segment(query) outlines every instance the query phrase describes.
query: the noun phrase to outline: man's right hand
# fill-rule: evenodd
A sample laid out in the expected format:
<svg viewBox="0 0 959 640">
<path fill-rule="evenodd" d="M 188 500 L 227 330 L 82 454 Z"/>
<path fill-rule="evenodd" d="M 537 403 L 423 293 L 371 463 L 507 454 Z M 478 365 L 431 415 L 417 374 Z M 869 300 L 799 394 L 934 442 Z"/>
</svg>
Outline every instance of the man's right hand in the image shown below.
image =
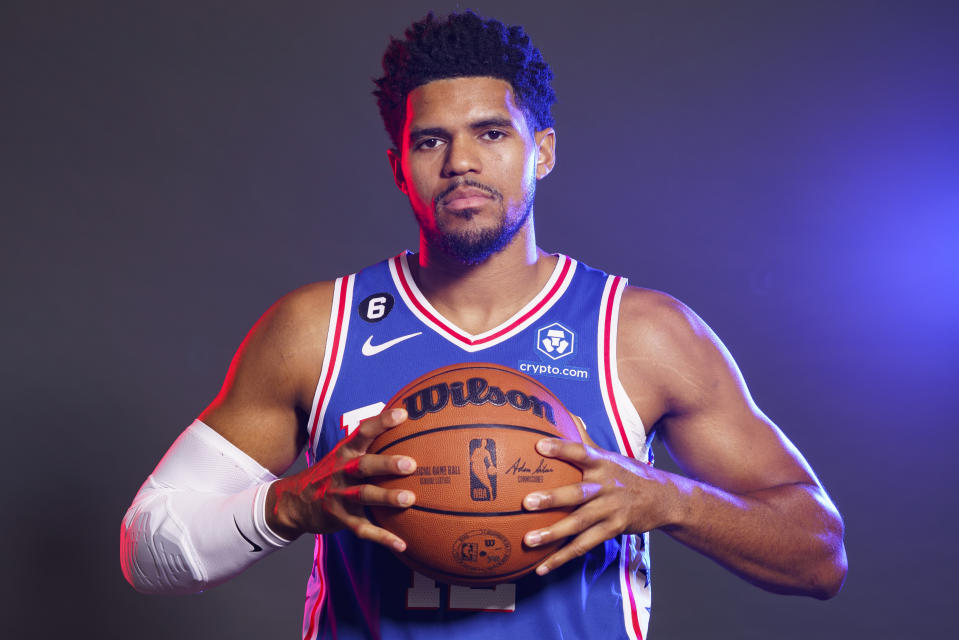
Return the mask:
<svg viewBox="0 0 959 640">
<path fill-rule="evenodd" d="M 271 529 L 280 536 L 292 540 L 304 533 L 330 533 L 346 528 L 357 536 L 383 545 L 400 552 L 405 551 L 406 543 L 395 535 L 371 523 L 366 517 L 364 506 L 370 505 L 406 508 L 414 503 L 415 495 L 407 490 L 388 490 L 367 482 L 370 477 L 412 474 L 416 468 L 416 461 L 407 456 L 367 454 L 367 449 L 376 437 L 406 420 L 408 416 L 404 409 L 392 409 L 365 421 L 321 460 L 301 472 L 274 482 L 271 486 L 266 499 L 266 520 Z"/>
</svg>

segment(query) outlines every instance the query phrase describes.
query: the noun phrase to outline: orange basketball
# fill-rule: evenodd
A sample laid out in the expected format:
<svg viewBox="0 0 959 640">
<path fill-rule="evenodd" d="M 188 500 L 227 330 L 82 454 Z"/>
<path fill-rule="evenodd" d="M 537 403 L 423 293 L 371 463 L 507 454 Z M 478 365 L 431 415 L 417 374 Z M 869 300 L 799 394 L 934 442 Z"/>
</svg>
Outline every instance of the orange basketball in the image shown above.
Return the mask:
<svg viewBox="0 0 959 640">
<path fill-rule="evenodd" d="M 421 376 L 398 392 L 386 406 L 407 408 L 409 420 L 379 436 L 368 449 L 369 453 L 408 455 L 417 461 L 417 470 L 412 476 L 382 479 L 380 486 L 414 491 L 417 502 L 409 508 L 369 507 L 370 520 L 407 541 L 407 550 L 397 556 L 413 569 L 440 581 L 477 586 L 511 581 L 529 572 L 561 545 L 562 541 L 531 549 L 523 544 L 524 533 L 548 526 L 565 516 L 570 508 L 528 512 L 522 506 L 523 498 L 532 491 L 569 485 L 582 481 L 582 472 L 572 464 L 538 455 L 534 443 L 547 436 L 581 441 L 574 419 L 555 395 L 534 379 L 506 366 L 484 363 L 465 363 L 444 367 Z"/>
</svg>

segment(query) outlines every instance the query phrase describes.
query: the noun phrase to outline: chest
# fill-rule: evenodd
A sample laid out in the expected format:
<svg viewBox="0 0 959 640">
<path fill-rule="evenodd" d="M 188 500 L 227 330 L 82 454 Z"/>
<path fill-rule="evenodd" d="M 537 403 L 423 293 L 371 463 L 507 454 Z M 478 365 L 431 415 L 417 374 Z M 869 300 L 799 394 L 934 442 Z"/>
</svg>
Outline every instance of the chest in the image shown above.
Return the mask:
<svg viewBox="0 0 959 640">
<path fill-rule="evenodd" d="M 537 380 L 559 397 L 568 410 L 583 419 L 594 442 L 608 450 L 624 450 L 624 441 L 639 439 L 635 447 L 625 446 L 633 456 L 644 448 L 645 432 L 636 433 L 638 419 L 615 374 L 609 341 L 616 339 L 608 321 L 612 314 L 609 276 L 570 264 L 536 298 L 508 322 L 481 335 L 469 335 L 445 320 L 402 277 L 402 262 L 380 266 L 343 279 L 344 301 L 342 314 L 332 324 L 325 369 L 326 389 L 318 389 L 311 419 L 310 451 L 321 458 L 364 419 L 378 414 L 394 394 L 412 380 L 436 368 L 467 362 L 488 362 L 511 367 Z"/>
</svg>

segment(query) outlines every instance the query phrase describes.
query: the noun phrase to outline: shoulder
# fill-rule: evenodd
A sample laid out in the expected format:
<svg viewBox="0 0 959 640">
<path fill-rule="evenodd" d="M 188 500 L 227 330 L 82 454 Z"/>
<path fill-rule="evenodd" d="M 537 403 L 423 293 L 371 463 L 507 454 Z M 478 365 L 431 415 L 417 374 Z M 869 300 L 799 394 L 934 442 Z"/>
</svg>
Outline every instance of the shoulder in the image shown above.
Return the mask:
<svg viewBox="0 0 959 640">
<path fill-rule="evenodd" d="M 331 280 L 305 285 L 283 296 L 267 309 L 252 328 L 238 350 L 231 371 L 246 379 L 239 381 L 279 388 L 286 388 L 296 404 L 309 403 L 323 360 L 335 285 Z"/>
<path fill-rule="evenodd" d="M 640 386 L 656 398 L 659 409 L 657 418 L 667 413 L 679 412 L 708 401 L 719 384 L 739 386 L 739 373 L 731 357 L 717 336 L 693 310 L 672 296 L 659 291 L 630 286 L 625 289 L 620 305 L 618 324 L 617 359 L 620 376 L 628 392 Z"/>
<path fill-rule="evenodd" d="M 624 289 L 619 312 L 619 333 L 628 352 L 636 349 L 662 351 L 661 355 L 685 353 L 690 350 L 714 345 L 715 336 L 702 319 L 683 303 L 668 294 L 650 289 L 629 286 Z"/>
<path fill-rule="evenodd" d="M 288 293 L 275 302 L 261 317 L 253 329 L 253 334 L 275 343 L 295 347 L 302 347 L 305 342 L 311 343 L 318 337 L 325 338 L 333 302 L 334 281 L 321 281 L 302 286 Z"/>
<path fill-rule="evenodd" d="M 202 420 L 274 473 L 282 473 L 295 459 L 303 443 L 302 421 L 309 412 L 315 387 L 322 365 L 334 283 L 320 282 L 299 288 L 279 299 L 260 317 L 241 344 L 232 361 L 220 392 L 200 416 Z"/>
</svg>

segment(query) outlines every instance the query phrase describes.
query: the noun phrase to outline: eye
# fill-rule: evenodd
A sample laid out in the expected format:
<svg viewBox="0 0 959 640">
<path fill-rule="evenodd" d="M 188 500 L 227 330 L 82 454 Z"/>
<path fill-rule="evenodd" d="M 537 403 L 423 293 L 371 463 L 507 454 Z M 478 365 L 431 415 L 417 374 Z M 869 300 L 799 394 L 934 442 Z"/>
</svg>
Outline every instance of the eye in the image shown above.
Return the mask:
<svg viewBox="0 0 959 640">
<path fill-rule="evenodd" d="M 496 141 L 501 139 L 505 137 L 506 133 L 502 131 L 498 130 L 489 130 L 484 133 L 483 137 L 491 141 Z"/>
<path fill-rule="evenodd" d="M 421 149 L 425 149 L 429 150 L 438 148 L 443 142 L 443 141 L 437 138 L 426 138 L 419 141 L 415 144 L 414 148 L 418 150 Z"/>
</svg>

